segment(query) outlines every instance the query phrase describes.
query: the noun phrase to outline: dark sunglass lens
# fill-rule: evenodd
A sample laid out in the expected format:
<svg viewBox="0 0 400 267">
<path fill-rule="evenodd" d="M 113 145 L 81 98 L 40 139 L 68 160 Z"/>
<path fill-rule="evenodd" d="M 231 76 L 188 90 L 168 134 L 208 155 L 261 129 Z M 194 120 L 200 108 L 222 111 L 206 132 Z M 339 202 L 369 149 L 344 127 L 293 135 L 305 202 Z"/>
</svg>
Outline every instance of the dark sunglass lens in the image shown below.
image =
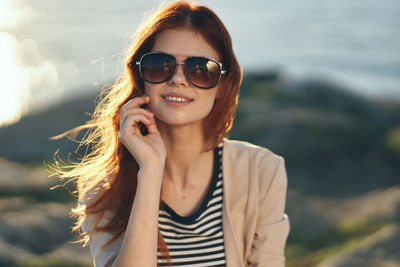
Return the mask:
<svg viewBox="0 0 400 267">
<path fill-rule="evenodd" d="M 161 53 L 151 53 L 146 55 L 142 58 L 140 66 L 143 79 L 151 83 L 162 83 L 166 81 L 170 78 L 173 73 L 175 66 L 175 58 L 169 55 Z"/>
<path fill-rule="evenodd" d="M 221 70 L 219 64 L 212 60 L 206 58 L 200 57 L 193 57 L 186 60 L 186 72 L 191 83 L 198 87 L 207 89 L 213 87 L 217 84 L 220 77 Z"/>
</svg>

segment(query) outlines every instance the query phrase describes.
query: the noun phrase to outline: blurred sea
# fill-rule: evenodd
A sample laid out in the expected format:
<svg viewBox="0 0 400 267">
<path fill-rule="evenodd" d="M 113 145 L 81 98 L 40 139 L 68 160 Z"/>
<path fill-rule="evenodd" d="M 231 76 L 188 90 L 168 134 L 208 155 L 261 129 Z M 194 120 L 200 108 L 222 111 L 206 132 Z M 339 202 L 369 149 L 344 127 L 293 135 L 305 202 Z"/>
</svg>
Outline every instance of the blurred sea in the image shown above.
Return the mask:
<svg viewBox="0 0 400 267">
<path fill-rule="evenodd" d="M 334 0 L 285 0 L 277 1 L 255 0 L 244 1 L 224 0 L 205 0 L 200 2 L 210 6 L 219 14 L 231 33 L 237 56 L 245 72 L 273 69 L 279 69 L 284 77 L 291 79 L 301 79 L 309 77 L 320 77 L 344 84 L 356 92 L 371 97 L 400 98 L 400 2 L 396 0 Z M 122 53 L 131 35 L 136 29 L 146 13 L 157 7 L 161 1 L 137 0 L 104 1 L 86 0 L 76 1 L 32 0 L 0 0 L 0 79 L 2 84 L 0 94 L 0 124 L 14 121 L 31 110 L 37 110 L 59 102 L 63 98 L 78 94 L 86 94 L 100 88 L 104 82 L 111 82 L 122 69 Z"/>
</svg>

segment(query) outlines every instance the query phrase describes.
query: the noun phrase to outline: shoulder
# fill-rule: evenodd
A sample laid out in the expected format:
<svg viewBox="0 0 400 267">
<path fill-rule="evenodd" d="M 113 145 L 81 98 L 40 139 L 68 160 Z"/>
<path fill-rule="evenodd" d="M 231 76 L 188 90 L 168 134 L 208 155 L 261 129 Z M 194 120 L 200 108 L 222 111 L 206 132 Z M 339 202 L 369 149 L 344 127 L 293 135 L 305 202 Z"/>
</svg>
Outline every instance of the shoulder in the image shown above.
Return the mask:
<svg viewBox="0 0 400 267">
<path fill-rule="evenodd" d="M 272 161 L 282 161 L 284 158 L 276 154 L 267 148 L 253 144 L 248 142 L 235 140 L 231 140 L 224 138 L 224 152 L 228 153 L 233 159 L 243 159 L 247 158 L 252 159 L 256 159 Z"/>
<path fill-rule="evenodd" d="M 285 161 L 283 157 L 276 154 L 267 148 L 243 141 L 224 139 L 224 161 L 225 167 L 231 175 L 232 179 L 237 181 L 242 180 L 246 180 L 255 188 L 261 189 L 261 188 L 269 190 L 273 184 L 274 187 L 285 187 L 287 183 L 287 179 L 285 167 Z"/>
</svg>

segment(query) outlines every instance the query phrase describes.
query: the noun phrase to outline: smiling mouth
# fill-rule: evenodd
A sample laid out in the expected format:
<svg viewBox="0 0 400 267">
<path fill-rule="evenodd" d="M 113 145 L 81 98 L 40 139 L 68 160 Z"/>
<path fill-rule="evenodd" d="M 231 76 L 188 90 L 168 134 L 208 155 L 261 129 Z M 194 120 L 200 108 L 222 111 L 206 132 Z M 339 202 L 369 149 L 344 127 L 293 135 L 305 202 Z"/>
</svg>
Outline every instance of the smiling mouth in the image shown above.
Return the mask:
<svg viewBox="0 0 400 267">
<path fill-rule="evenodd" d="M 192 99 L 188 99 L 180 97 L 170 96 L 165 96 L 164 99 L 171 101 L 180 102 L 184 103 L 185 102 L 190 102 L 194 101 Z"/>
</svg>

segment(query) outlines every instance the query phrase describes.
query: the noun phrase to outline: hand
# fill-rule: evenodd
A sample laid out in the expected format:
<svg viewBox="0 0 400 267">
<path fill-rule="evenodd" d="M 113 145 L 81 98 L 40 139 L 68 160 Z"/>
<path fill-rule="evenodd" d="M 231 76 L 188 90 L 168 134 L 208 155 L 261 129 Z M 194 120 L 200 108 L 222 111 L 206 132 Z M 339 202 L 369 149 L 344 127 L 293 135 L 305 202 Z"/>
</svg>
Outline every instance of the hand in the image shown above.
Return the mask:
<svg viewBox="0 0 400 267">
<path fill-rule="evenodd" d="M 133 156 L 141 168 L 147 167 L 152 168 L 155 166 L 163 169 L 166 156 L 166 150 L 164 142 L 157 127 L 154 115 L 148 108 L 141 108 L 141 106 L 150 102 L 150 96 L 145 96 L 133 98 L 121 107 L 120 112 L 120 129 L 118 137 L 119 139 L 125 146 Z M 143 136 L 140 130 L 139 124 L 140 122 L 144 124 L 148 131 L 147 135 Z"/>
</svg>

